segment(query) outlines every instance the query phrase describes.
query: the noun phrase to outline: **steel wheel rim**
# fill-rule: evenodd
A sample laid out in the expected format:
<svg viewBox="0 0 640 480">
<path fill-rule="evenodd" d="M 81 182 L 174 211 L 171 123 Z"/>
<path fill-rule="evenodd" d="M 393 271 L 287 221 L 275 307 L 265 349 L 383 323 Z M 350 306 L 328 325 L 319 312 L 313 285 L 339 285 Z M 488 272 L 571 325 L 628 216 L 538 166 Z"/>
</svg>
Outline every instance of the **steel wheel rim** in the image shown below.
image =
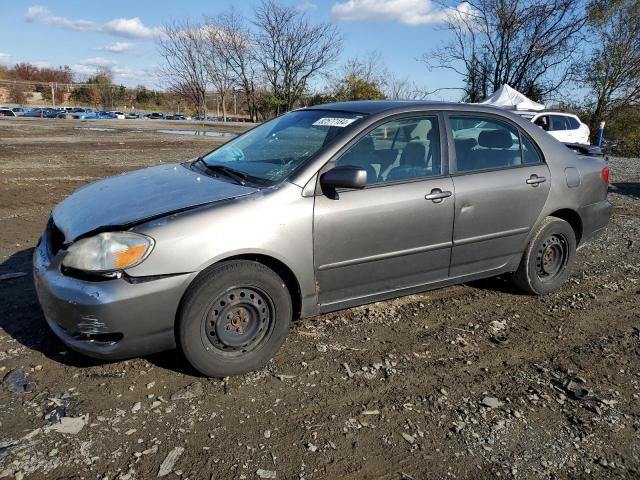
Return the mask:
<svg viewBox="0 0 640 480">
<path fill-rule="evenodd" d="M 567 264 L 569 256 L 569 249 L 567 240 L 563 235 L 557 234 L 553 234 L 544 241 L 538 250 L 536 258 L 536 271 L 540 280 L 546 282 L 551 281 L 558 277 L 564 270 Z"/>
<path fill-rule="evenodd" d="M 215 299 L 210 306 L 204 319 L 202 327 L 203 338 L 207 343 L 208 347 L 229 356 L 239 356 L 260 347 L 272 331 L 275 311 L 273 301 L 264 291 L 255 287 L 232 287 Z"/>
</svg>

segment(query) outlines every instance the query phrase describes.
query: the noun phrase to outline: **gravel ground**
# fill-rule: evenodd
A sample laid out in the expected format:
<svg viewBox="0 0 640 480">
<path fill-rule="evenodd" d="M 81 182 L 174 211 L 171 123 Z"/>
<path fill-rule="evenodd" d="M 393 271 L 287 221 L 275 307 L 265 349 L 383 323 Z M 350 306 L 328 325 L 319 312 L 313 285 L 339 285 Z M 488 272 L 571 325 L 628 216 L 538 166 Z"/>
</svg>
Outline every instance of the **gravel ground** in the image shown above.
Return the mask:
<svg viewBox="0 0 640 480">
<path fill-rule="evenodd" d="M 137 479 L 162 477 L 187 479 L 324 478 L 436 479 L 537 478 L 640 478 L 640 159 L 611 158 L 612 182 L 610 199 L 616 208 L 609 229 L 598 240 L 580 250 L 574 274 L 564 288 L 543 298 L 523 295 L 504 278 L 486 280 L 343 311 L 297 322 L 278 356 L 262 371 L 221 381 L 199 377 L 175 351 L 111 364 L 88 359 L 66 349 L 46 327 L 30 279 L 30 255 L 52 207 L 77 187 L 92 180 L 135 168 L 193 157 L 222 142 L 220 138 L 156 133 L 169 122 L 0 120 L 0 379 L 0 478 L 70 479 Z M 240 131 L 243 127 L 212 126 L 208 130 Z M 172 128 L 195 128 L 178 121 Z M 104 132 L 77 128 L 116 128 Z"/>
</svg>

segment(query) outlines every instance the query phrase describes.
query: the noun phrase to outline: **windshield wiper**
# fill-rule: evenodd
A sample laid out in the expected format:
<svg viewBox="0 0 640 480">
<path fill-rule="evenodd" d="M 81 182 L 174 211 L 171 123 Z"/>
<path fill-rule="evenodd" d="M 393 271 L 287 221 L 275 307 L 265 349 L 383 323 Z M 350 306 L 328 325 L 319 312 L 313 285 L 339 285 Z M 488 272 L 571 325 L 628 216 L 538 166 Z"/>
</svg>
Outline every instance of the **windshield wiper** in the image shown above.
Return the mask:
<svg viewBox="0 0 640 480">
<path fill-rule="evenodd" d="M 226 176 L 232 179 L 237 183 L 244 186 L 247 182 L 248 176 L 245 174 L 229 167 L 222 165 L 217 164 L 211 165 L 207 164 L 205 160 L 201 157 L 196 160 L 196 163 L 202 163 L 207 170 L 217 173 L 221 173 Z"/>
</svg>

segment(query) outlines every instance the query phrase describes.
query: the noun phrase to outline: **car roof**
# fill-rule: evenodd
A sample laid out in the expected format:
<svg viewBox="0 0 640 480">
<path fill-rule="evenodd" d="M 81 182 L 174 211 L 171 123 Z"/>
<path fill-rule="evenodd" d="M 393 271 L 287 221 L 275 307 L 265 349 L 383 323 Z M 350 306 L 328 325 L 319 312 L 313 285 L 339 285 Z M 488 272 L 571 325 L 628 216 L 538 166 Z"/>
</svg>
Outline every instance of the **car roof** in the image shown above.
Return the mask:
<svg viewBox="0 0 640 480">
<path fill-rule="evenodd" d="M 557 115 L 572 116 L 577 117 L 577 115 L 573 113 L 564 111 L 546 110 L 511 110 L 515 113 L 522 115 L 532 115 L 534 116 L 544 114 L 552 114 Z"/>
<path fill-rule="evenodd" d="M 461 111 L 493 113 L 500 112 L 510 112 L 509 110 L 491 105 L 456 102 L 449 102 L 418 100 L 363 100 L 359 101 L 339 102 L 309 106 L 299 110 L 329 110 L 372 115 L 385 112 L 392 113 L 401 113 L 405 111 L 409 112 L 422 109 L 433 110 L 454 110 Z"/>
</svg>

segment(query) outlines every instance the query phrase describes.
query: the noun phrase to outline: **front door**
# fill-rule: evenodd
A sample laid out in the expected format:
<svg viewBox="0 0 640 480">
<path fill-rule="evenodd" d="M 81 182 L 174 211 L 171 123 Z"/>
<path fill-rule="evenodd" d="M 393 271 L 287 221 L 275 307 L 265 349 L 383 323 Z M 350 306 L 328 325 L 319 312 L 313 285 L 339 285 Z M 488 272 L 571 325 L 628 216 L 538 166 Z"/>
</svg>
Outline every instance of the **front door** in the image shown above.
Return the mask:
<svg viewBox="0 0 640 480">
<path fill-rule="evenodd" d="M 367 170 L 368 184 L 363 190 L 341 190 L 332 195 L 318 194 L 315 199 L 314 214 L 314 258 L 320 303 L 326 310 L 346 304 L 354 304 L 374 295 L 393 296 L 393 292 L 447 279 L 451 252 L 454 205 L 453 185 L 450 177 L 442 175 L 440 134 L 436 117 L 423 115 L 394 120 L 378 126 L 362 137 L 336 161 L 334 165 L 356 165 Z"/>
<path fill-rule="evenodd" d="M 527 236 L 537 220 L 549 194 L 551 181 L 550 172 L 540 153 L 527 136 L 513 125 L 490 117 L 472 116 L 450 116 L 449 120 L 455 147 L 455 160 L 452 173 L 455 192 L 455 217 L 453 237 L 453 248 L 450 273 L 452 277 L 496 271 L 502 268 L 511 260 L 523 252 Z"/>
</svg>

